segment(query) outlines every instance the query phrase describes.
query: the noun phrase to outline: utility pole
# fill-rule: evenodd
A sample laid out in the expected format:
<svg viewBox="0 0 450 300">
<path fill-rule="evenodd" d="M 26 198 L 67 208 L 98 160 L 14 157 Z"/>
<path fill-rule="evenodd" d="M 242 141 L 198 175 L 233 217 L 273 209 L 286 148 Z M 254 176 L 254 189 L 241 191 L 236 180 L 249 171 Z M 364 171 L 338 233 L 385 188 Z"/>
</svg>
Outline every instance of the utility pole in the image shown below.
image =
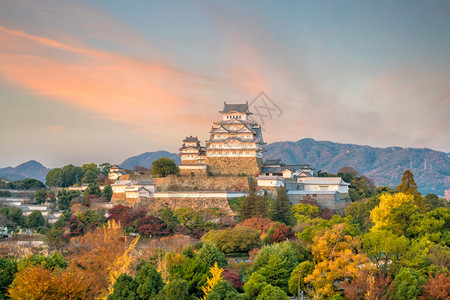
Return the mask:
<svg viewBox="0 0 450 300">
<path fill-rule="evenodd" d="M 298 300 L 302 300 L 304 299 L 303 296 L 303 290 L 300 289 L 300 280 L 302 271 L 300 270 L 298 273 Z"/>
</svg>

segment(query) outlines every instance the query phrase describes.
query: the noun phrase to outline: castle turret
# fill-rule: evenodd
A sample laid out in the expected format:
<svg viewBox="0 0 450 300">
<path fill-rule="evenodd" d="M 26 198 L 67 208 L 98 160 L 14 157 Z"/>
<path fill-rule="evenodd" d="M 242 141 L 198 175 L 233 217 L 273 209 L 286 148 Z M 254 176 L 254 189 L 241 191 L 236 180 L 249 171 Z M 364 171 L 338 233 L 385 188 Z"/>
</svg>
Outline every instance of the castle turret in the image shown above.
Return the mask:
<svg viewBox="0 0 450 300">
<path fill-rule="evenodd" d="M 201 174 L 205 175 L 207 167 L 206 164 L 206 157 L 205 148 L 201 146 L 199 141 L 197 137 L 188 136 L 185 140 L 184 138 L 182 147 L 179 150 L 181 160 L 181 164 L 179 165 L 180 173 L 185 175 L 196 174 Z"/>
</svg>

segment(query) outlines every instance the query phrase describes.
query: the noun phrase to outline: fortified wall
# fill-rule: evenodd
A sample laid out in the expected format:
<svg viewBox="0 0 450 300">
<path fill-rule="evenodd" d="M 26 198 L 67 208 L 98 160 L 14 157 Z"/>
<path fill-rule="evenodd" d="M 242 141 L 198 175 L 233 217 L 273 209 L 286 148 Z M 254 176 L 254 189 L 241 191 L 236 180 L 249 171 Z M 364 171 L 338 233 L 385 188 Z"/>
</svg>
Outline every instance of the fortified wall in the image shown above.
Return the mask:
<svg viewBox="0 0 450 300">
<path fill-rule="evenodd" d="M 207 157 L 206 161 L 210 172 L 213 174 L 226 175 L 232 175 L 243 174 L 253 176 L 260 173 L 260 170 L 263 165 L 262 159 L 258 157 Z"/>
<path fill-rule="evenodd" d="M 157 191 L 192 191 L 196 190 L 201 191 L 245 191 L 249 190 L 248 177 L 229 176 L 231 177 L 225 176 L 180 176 L 170 175 L 170 176 L 159 178 L 154 178 L 153 180 L 157 188 Z"/>
</svg>

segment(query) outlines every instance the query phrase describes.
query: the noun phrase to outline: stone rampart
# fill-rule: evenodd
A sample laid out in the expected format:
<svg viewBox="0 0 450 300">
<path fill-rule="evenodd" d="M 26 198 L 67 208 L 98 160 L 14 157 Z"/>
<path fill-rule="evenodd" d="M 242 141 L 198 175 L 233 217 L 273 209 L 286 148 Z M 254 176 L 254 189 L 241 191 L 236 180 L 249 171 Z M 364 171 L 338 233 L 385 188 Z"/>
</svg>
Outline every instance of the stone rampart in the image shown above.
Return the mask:
<svg viewBox="0 0 450 300">
<path fill-rule="evenodd" d="M 245 174 L 250 176 L 254 176 L 260 173 L 260 170 L 263 164 L 262 159 L 254 157 L 207 157 L 206 162 L 209 167 L 209 171 L 214 175 L 234 175 Z"/>
<path fill-rule="evenodd" d="M 203 191 L 248 191 L 248 177 L 226 176 L 178 176 L 172 175 L 161 178 L 154 178 L 154 182 L 156 186 L 157 191 L 196 191 L 194 190 Z"/>
</svg>

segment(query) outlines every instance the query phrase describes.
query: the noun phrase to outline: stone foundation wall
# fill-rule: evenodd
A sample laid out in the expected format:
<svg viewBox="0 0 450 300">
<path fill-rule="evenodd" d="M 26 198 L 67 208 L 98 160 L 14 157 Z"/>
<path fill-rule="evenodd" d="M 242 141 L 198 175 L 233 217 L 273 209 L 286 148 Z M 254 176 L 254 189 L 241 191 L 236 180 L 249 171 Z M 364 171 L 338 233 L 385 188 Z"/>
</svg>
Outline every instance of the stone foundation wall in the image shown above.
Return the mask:
<svg viewBox="0 0 450 300">
<path fill-rule="evenodd" d="M 151 198 L 148 203 L 149 209 L 153 210 L 157 210 L 166 207 L 168 207 L 174 210 L 183 207 L 190 207 L 197 211 L 208 208 L 217 208 L 221 210 L 227 214 L 232 214 L 232 211 L 228 204 L 227 198 L 180 198 L 172 197 L 170 198 Z"/>
<path fill-rule="evenodd" d="M 259 173 L 263 163 L 261 158 L 251 157 L 207 157 L 206 162 L 212 175 L 232 175 L 245 174 L 250 176 L 254 176 Z"/>
<path fill-rule="evenodd" d="M 206 176 L 207 174 L 207 170 L 205 169 L 180 169 L 180 175 L 187 176 L 191 176 L 193 172 L 194 176 Z"/>
<path fill-rule="evenodd" d="M 244 177 L 208 176 L 190 176 L 190 172 L 188 176 L 179 176 L 171 175 L 166 177 L 153 179 L 156 186 L 157 191 L 192 191 L 196 190 L 201 191 L 247 191 L 249 187 L 248 184 L 248 178 Z"/>
<path fill-rule="evenodd" d="M 289 199 L 293 205 L 300 203 L 302 203 L 302 201 L 305 197 L 309 197 L 317 201 L 317 203 L 323 207 L 326 207 L 335 210 L 343 209 L 348 205 L 347 201 L 340 199 L 338 194 L 336 193 L 335 195 L 331 194 L 326 194 L 306 195 L 292 194 L 288 194 Z"/>
</svg>

